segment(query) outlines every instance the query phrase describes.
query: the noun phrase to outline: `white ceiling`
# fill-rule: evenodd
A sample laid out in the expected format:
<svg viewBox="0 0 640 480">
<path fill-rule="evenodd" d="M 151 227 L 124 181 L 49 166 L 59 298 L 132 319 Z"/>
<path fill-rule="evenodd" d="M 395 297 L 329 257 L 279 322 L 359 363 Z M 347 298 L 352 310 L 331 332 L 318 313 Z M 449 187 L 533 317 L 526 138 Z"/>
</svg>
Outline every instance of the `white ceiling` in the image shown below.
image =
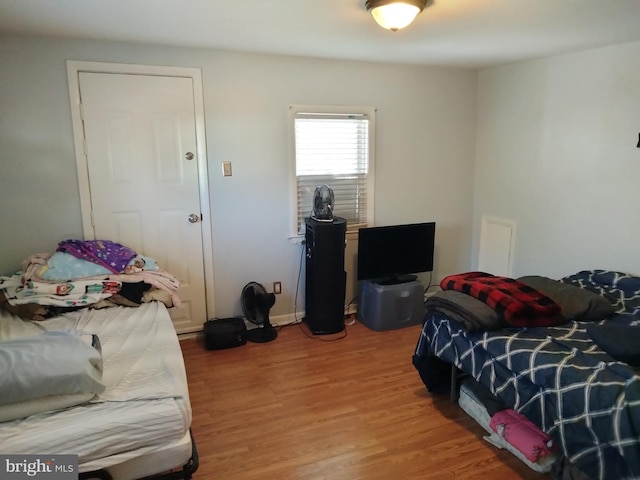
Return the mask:
<svg viewBox="0 0 640 480">
<path fill-rule="evenodd" d="M 640 40 L 640 0 L 433 0 L 412 25 L 398 32 L 385 31 L 375 23 L 364 6 L 366 0 L 0 0 L 0 32 L 35 34 L 169 45 L 356 60 L 456 66 L 477 68 L 609 45 Z"/>
</svg>

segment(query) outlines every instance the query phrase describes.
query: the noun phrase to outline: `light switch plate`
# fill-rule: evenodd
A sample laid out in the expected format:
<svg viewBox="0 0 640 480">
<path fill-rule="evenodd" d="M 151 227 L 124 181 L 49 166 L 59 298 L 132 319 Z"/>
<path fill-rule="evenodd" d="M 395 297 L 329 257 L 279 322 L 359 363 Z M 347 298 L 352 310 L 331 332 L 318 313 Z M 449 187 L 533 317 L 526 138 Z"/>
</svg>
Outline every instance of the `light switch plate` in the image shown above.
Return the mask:
<svg viewBox="0 0 640 480">
<path fill-rule="evenodd" d="M 232 171 L 231 162 L 229 161 L 224 161 L 223 163 L 222 161 L 223 172 L 223 176 L 232 176 Z"/>
</svg>

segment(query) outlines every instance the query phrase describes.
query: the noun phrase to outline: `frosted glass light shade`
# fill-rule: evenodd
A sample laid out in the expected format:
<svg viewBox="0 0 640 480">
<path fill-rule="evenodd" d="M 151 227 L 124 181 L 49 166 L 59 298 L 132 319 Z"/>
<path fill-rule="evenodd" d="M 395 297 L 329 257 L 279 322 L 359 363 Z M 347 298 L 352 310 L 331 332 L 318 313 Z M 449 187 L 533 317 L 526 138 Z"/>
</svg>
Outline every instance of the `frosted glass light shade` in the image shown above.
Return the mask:
<svg viewBox="0 0 640 480">
<path fill-rule="evenodd" d="M 401 2 L 396 2 L 376 7 L 371 10 L 371 14 L 377 23 L 384 28 L 394 31 L 405 27 L 412 23 L 416 16 L 420 13 L 421 9 L 417 6 Z"/>
</svg>

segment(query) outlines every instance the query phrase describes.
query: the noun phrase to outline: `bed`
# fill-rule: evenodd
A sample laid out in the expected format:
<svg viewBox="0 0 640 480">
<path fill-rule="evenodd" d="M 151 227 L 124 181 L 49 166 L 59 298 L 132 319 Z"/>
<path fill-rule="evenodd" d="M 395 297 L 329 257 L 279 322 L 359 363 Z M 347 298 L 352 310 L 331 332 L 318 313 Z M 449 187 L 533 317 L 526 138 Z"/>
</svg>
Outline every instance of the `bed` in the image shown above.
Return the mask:
<svg viewBox="0 0 640 480">
<path fill-rule="evenodd" d="M 524 415 L 554 440 L 574 475 L 566 478 L 617 479 L 640 479 L 640 278 L 618 272 L 594 270 L 580 272 L 557 281 L 540 277 L 523 277 L 514 282 L 527 285 L 571 314 L 544 326 L 534 326 L 505 324 L 503 314 L 496 315 L 499 321 L 485 327 L 463 302 L 471 302 L 474 308 L 479 297 L 456 291 L 463 296 L 462 303 L 455 301 L 455 295 L 426 302 L 427 312 L 412 361 L 426 386 L 433 393 L 450 392 L 455 399 L 459 373 L 472 377 L 510 408 Z M 556 291 L 544 292 L 549 284 L 559 287 Z M 606 304 L 612 310 L 606 313 Z M 481 310 L 488 306 L 482 302 Z"/>
<path fill-rule="evenodd" d="M 125 306 L 117 302 L 92 309 L 101 301 L 114 297 L 113 293 L 88 304 L 60 310 L 59 306 L 32 304 L 23 304 L 38 321 L 18 315 L 14 308 L 0 309 L 0 392 L 0 452 L 5 454 L 40 455 L 78 454 L 79 478 L 128 479 L 148 477 L 189 479 L 198 466 L 197 451 L 191 433 L 191 410 L 185 367 L 178 339 L 165 303 L 149 297 L 135 306 Z M 5 286 L 12 284 L 12 277 L 2 277 Z M 131 285 L 140 286 L 139 277 L 132 277 Z M 76 287 L 85 280 L 73 280 Z M 11 288 L 5 288 L 2 293 L 12 292 Z M 122 303 L 131 303 L 123 298 Z"/>
</svg>

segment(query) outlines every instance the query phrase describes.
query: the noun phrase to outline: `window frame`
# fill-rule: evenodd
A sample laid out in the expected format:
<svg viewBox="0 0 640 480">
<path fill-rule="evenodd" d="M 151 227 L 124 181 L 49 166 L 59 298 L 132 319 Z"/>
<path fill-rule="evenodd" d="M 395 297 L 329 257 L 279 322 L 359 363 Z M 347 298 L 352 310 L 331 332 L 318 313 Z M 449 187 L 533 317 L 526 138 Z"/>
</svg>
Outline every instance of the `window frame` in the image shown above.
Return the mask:
<svg viewBox="0 0 640 480">
<path fill-rule="evenodd" d="M 359 228 L 374 224 L 374 210 L 375 162 L 375 133 L 376 111 L 375 107 L 318 105 L 290 105 L 288 110 L 289 116 L 289 148 L 290 164 L 289 168 L 290 174 L 290 234 L 289 238 L 301 240 L 305 234 L 298 232 L 298 213 L 297 192 L 298 188 L 296 170 L 296 149 L 295 122 L 297 114 L 304 113 L 313 113 L 323 115 L 346 115 L 350 114 L 367 116 L 369 121 L 368 136 L 368 162 L 366 180 L 367 197 L 366 202 L 366 223 L 347 224 L 347 232 L 357 232 Z"/>
</svg>

